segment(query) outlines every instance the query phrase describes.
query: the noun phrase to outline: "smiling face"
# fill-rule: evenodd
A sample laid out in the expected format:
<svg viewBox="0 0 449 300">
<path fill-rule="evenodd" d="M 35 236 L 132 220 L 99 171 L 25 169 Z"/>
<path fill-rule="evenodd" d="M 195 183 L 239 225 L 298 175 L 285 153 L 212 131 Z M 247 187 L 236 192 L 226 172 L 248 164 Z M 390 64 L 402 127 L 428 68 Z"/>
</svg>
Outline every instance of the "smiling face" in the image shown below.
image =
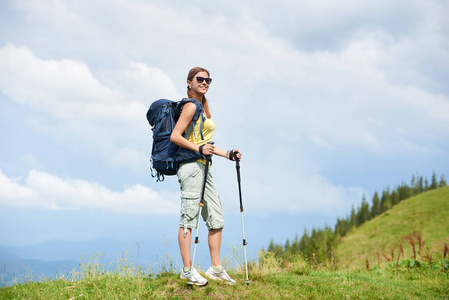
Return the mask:
<svg viewBox="0 0 449 300">
<path fill-rule="evenodd" d="M 203 98 L 201 97 L 206 94 L 209 88 L 209 84 L 204 79 L 201 83 L 197 81 L 197 77 L 208 78 L 209 78 L 209 74 L 208 73 L 204 71 L 199 71 L 201 72 L 196 73 L 192 79 L 187 81 L 188 85 L 191 89 L 190 92 L 196 96 L 200 96 L 198 98 L 198 100 Z"/>
</svg>

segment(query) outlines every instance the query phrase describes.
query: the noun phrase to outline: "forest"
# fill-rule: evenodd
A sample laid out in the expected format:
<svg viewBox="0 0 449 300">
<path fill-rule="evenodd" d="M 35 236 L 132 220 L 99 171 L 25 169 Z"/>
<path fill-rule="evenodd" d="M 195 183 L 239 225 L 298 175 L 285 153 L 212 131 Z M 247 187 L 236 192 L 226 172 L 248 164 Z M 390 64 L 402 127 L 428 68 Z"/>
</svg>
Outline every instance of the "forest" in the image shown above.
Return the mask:
<svg viewBox="0 0 449 300">
<path fill-rule="evenodd" d="M 300 239 L 297 234 L 293 240 L 287 239 L 284 245 L 275 243 L 271 239 L 267 251 L 275 254 L 276 257 L 282 258 L 288 261 L 293 255 L 300 254 L 312 262 L 319 264 L 335 260 L 334 252 L 343 237 L 352 230 L 375 217 L 389 210 L 399 203 L 424 192 L 444 187 L 448 184 L 442 175 L 438 181 L 436 174 L 433 173 L 431 180 L 418 175 L 413 175 L 410 183 L 404 182 L 397 186 L 391 189 L 387 187 L 381 193 L 375 192 L 371 200 L 371 206 L 368 202 L 364 194 L 360 205 L 356 208 L 353 206 L 350 213 L 345 218 L 338 218 L 334 228 L 330 227 L 326 224 L 323 228 L 313 228 L 309 231 L 306 227 Z"/>
</svg>

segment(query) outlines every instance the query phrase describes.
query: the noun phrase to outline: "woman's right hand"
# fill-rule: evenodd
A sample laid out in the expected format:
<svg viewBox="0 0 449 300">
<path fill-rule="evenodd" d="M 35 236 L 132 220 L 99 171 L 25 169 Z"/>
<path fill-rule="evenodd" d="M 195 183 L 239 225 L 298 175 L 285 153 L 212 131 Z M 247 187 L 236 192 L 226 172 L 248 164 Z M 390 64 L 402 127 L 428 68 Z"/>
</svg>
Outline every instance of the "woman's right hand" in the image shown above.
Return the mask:
<svg viewBox="0 0 449 300">
<path fill-rule="evenodd" d="M 210 155 L 214 153 L 215 146 L 212 144 L 204 144 L 202 147 L 202 154 L 205 155 Z"/>
</svg>

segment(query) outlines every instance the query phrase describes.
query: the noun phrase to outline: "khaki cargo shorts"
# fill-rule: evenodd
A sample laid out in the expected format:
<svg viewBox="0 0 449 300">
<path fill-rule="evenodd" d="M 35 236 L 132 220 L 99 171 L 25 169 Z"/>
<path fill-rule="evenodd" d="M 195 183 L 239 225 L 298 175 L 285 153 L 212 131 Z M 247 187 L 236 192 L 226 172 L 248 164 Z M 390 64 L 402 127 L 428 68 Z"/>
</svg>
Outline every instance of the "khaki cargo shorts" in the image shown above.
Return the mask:
<svg viewBox="0 0 449 300">
<path fill-rule="evenodd" d="M 200 162 L 191 162 L 180 165 L 177 174 L 181 187 L 181 216 L 179 226 L 185 228 L 197 228 L 199 205 L 202 189 L 204 177 L 205 165 Z M 222 206 L 214 184 L 212 175 L 209 168 L 206 182 L 206 186 L 204 200 L 204 205 L 202 209 L 202 217 L 205 222 L 209 230 L 224 228 L 224 216 Z"/>
</svg>

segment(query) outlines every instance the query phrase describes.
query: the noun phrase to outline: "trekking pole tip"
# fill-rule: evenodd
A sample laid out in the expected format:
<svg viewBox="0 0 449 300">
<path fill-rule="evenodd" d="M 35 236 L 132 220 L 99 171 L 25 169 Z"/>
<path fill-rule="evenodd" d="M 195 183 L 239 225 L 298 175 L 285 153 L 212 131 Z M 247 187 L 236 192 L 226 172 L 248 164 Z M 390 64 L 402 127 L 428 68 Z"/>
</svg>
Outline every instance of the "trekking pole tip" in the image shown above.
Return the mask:
<svg viewBox="0 0 449 300">
<path fill-rule="evenodd" d="M 250 283 L 250 281 L 248 280 L 246 280 L 245 283 L 248 287 Z"/>
</svg>

